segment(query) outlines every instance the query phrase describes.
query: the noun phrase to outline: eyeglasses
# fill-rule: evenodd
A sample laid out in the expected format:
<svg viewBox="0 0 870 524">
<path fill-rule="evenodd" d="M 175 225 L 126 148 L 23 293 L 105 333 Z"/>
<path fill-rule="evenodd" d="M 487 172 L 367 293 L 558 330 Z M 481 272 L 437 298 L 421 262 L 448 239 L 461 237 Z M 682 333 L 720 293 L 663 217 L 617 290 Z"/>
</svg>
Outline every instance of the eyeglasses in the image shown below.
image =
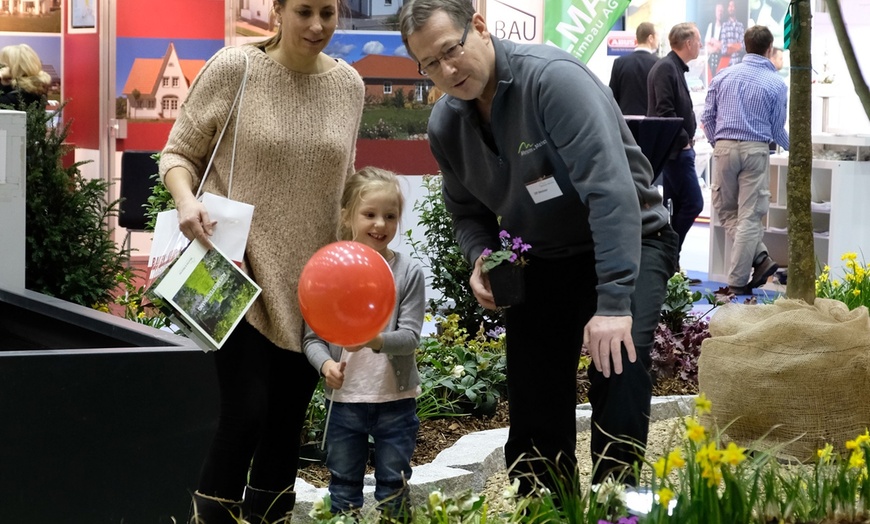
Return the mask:
<svg viewBox="0 0 870 524">
<path fill-rule="evenodd" d="M 418 71 L 421 76 L 429 76 L 440 73 L 442 62 L 446 60 L 453 61 L 457 59 L 464 54 L 464 46 L 469 30 L 471 20 L 468 20 L 461 38 L 459 42 L 445 50 L 441 56 L 430 61 L 424 66 L 418 62 Z"/>
</svg>

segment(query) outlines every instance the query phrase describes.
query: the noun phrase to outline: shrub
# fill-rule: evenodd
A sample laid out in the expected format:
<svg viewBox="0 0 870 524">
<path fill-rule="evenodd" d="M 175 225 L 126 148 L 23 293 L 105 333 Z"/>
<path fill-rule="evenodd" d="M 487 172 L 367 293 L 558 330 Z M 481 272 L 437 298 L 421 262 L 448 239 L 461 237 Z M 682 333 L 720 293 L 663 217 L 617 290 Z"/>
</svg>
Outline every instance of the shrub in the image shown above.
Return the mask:
<svg viewBox="0 0 870 524">
<path fill-rule="evenodd" d="M 427 302 L 429 310 L 434 314 L 457 315 L 459 325 L 469 333 L 477 333 L 482 325 L 485 332 L 504 325 L 499 313 L 488 311 L 478 304 L 469 284 L 472 268 L 462 253 L 453 235 L 453 221 L 446 209 L 441 192 L 441 176 L 425 176 L 422 181 L 426 194 L 414 204 L 414 211 L 418 212 L 419 224 L 424 227 L 425 235 L 424 240 L 415 240 L 410 229 L 406 234 L 414 256 L 431 273 L 430 286 L 441 293 L 440 297 L 429 298 Z"/>
<path fill-rule="evenodd" d="M 444 318 L 439 318 L 440 334 L 424 338 L 418 351 L 418 365 L 424 392 L 440 400 L 442 405 L 451 412 L 478 415 L 493 415 L 498 402 L 506 393 L 506 365 L 504 333 L 503 328 L 486 334 L 482 329 L 472 336 L 459 323 L 459 317 L 454 314 Z"/>
<path fill-rule="evenodd" d="M 87 306 L 109 303 L 116 285 L 116 276 L 125 270 L 129 254 L 119 249 L 108 226 L 109 220 L 118 215 L 118 201 L 107 201 L 109 183 L 101 179 L 84 179 L 78 171 L 83 162 L 65 168 L 62 164 L 62 156 L 68 152 L 64 143 L 69 131 L 69 123 L 56 127 L 48 125 L 62 110 L 47 112 L 37 103 L 27 108 L 26 154 L 27 186 L 26 211 L 26 260 L 25 285 L 28 289 Z"/>
</svg>

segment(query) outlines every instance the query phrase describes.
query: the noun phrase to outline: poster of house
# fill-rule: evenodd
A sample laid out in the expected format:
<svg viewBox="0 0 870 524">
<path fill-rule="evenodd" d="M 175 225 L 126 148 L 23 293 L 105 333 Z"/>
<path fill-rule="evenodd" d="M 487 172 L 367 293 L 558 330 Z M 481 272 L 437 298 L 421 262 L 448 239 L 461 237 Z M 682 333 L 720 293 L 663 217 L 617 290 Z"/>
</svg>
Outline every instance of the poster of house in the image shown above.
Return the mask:
<svg viewBox="0 0 870 524">
<path fill-rule="evenodd" d="M 182 103 L 186 98 L 191 84 L 199 71 L 210 57 L 223 47 L 223 40 L 197 39 L 117 38 L 116 92 L 118 97 L 116 108 L 117 117 L 142 121 L 170 121 L 174 120 Z"/>
</svg>

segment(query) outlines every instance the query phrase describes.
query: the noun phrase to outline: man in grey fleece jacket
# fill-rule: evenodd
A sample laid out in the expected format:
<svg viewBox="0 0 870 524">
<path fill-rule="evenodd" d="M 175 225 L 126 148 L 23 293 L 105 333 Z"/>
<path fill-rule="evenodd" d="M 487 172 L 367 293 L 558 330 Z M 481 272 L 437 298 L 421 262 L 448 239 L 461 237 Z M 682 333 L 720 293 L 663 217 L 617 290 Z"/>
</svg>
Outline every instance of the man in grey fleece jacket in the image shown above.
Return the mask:
<svg viewBox="0 0 870 524">
<path fill-rule="evenodd" d="M 668 279 L 676 271 L 677 241 L 657 190 L 652 187 L 653 171 L 633 138 L 610 92 L 584 65 L 565 52 L 549 46 L 516 44 L 494 38 L 468 0 L 410 0 L 405 3 L 398 20 L 404 42 L 424 73 L 446 94 L 433 107 L 428 129 L 431 148 L 442 171 L 446 206 L 454 219 L 456 237 L 465 255 L 475 265 L 470 284 L 481 306 L 495 308 L 487 274 L 481 272 L 483 249 L 497 247 L 500 228 L 532 245 L 525 273 L 526 302 L 506 310 L 508 378 L 511 427 L 504 455 L 512 478 L 519 478 L 523 494 L 534 490 L 533 476 L 552 489 L 548 467 L 571 480 L 576 474 L 575 443 L 576 374 L 582 344 L 592 356 L 590 400 L 593 408 L 592 453 L 597 465 L 593 483 L 613 474 L 629 484 L 636 483 L 630 465 L 637 462 L 646 443 L 651 394 L 650 354 Z M 540 455 L 552 463 L 534 460 Z"/>
</svg>

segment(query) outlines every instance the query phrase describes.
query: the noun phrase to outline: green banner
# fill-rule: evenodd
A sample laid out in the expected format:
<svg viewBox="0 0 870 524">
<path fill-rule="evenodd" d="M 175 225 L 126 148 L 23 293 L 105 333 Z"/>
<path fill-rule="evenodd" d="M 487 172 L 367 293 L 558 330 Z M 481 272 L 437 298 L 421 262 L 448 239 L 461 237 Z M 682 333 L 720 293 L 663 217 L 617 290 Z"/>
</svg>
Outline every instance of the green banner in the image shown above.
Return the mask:
<svg viewBox="0 0 870 524">
<path fill-rule="evenodd" d="M 586 63 L 630 3 L 630 0 L 546 0 L 543 24 L 544 42 L 565 50 Z"/>
</svg>

